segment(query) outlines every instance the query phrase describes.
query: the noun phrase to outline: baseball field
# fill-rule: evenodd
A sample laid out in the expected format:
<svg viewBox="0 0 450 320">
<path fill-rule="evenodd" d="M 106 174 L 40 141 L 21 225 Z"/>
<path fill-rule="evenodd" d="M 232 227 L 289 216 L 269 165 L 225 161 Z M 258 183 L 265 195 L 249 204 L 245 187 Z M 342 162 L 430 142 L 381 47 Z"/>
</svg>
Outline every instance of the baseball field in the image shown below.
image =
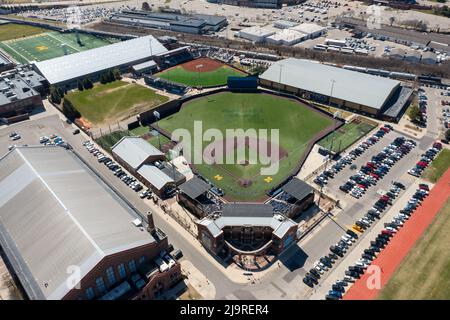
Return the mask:
<svg viewBox="0 0 450 320">
<path fill-rule="evenodd" d="M 67 94 L 65 98 L 70 100 L 81 115 L 95 125 L 99 125 L 106 124 L 126 118 L 131 115 L 147 110 L 167 101 L 169 97 L 158 95 L 155 91 L 139 85 L 122 81 L 115 81 L 107 84 L 96 84 L 92 89 L 80 91 L 73 91 Z"/>
<path fill-rule="evenodd" d="M 333 129 L 333 119 L 297 101 L 273 95 L 260 93 L 240 93 L 222 92 L 186 102 L 179 112 L 159 121 L 157 125 L 167 133 L 171 133 L 176 129 L 185 128 L 191 135 L 191 147 L 198 136 L 194 136 L 194 121 L 201 121 L 202 132 L 211 129 L 216 129 L 223 135 L 223 139 L 213 139 L 201 142 L 202 163 L 193 163 L 194 168 L 205 177 L 224 190 L 226 198 L 232 201 L 254 201 L 264 199 L 266 191 L 272 189 L 283 181 L 296 169 L 310 142 L 315 140 L 319 134 Z M 245 138 L 241 144 L 234 139 L 226 136 L 226 129 L 256 129 L 268 129 L 266 137 L 259 135 L 256 142 Z M 257 150 L 258 161 L 250 161 L 250 152 L 265 146 L 273 152 L 261 153 Z M 261 169 L 269 167 L 268 160 L 273 164 L 277 163 L 279 168 L 274 174 L 261 174 Z M 278 129 L 279 135 L 278 141 L 271 140 L 272 133 L 271 129 Z M 233 161 L 226 161 L 226 155 L 231 151 Z M 243 153 L 246 157 L 238 157 L 239 152 Z M 231 148 L 223 151 L 225 146 Z M 196 155 L 193 150 L 192 159 Z"/>
<path fill-rule="evenodd" d="M 226 85 L 228 76 L 245 76 L 245 73 L 218 61 L 208 58 L 201 58 L 199 59 L 193 60 L 165 70 L 155 75 L 155 76 L 174 82 L 193 87 L 208 87 Z"/>
<path fill-rule="evenodd" d="M 42 61 L 61 56 L 95 48 L 110 44 L 119 41 L 116 39 L 105 39 L 96 37 L 92 35 L 81 33 L 79 35 L 80 43 L 78 43 L 76 33 L 61 33 L 31 26 L 14 24 L 0 25 L 0 48 L 15 60 L 20 63 L 28 63 L 32 61 Z"/>
</svg>

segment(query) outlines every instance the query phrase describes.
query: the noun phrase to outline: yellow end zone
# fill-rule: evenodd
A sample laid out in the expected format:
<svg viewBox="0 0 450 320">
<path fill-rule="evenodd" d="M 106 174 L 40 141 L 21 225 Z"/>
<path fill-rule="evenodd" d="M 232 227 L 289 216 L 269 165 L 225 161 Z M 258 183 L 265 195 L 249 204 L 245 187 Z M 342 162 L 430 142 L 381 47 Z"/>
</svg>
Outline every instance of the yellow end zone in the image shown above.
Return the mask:
<svg viewBox="0 0 450 320">
<path fill-rule="evenodd" d="M 48 47 L 47 47 L 43 45 L 39 45 L 41 46 L 36 46 L 36 49 L 39 51 L 44 51 L 48 50 Z"/>
</svg>

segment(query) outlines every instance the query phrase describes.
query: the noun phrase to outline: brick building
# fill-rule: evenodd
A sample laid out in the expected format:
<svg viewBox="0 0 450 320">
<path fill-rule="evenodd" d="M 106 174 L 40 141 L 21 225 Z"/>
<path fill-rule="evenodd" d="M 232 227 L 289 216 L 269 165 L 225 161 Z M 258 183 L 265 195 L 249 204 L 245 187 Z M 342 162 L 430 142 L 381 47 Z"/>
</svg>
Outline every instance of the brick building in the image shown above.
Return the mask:
<svg viewBox="0 0 450 320">
<path fill-rule="evenodd" d="M 102 299 L 106 300 L 125 299 L 153 299 L 178 282 L 181 275 L 180 264 L 173 259 L 168 252 L 168 240 L 165 234 L 154 226 L 151 212 L 144 219 L 118 195 L 80 158 L 74 153 L 60 146 L 16 147 L 0 159 L 0 246 L 11 268 L 26 296 L 30 299 L 49 300 L 72 299 Z"/>
</svg>

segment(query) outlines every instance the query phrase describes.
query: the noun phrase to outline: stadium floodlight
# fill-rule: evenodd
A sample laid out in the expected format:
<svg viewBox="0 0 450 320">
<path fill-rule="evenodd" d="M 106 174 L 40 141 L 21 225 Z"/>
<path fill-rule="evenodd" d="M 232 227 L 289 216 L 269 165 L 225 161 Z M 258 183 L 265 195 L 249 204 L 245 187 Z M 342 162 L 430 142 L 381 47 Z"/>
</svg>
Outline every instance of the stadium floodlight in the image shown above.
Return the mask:
<svg viewBox="0 0 450 320">
<path fill-rule="evenodd" d="M 156 120 L 156 124 L 158 127 L 157 133 L 158 139 L 159 150 L 161 150 L 161 146 L 160 135 L 158 122 L 157 122 L 160 118 L 160 114 L 159 112 L 155 110 L 154 112 L 153 110 L 153 114 Z"/>
</svg>

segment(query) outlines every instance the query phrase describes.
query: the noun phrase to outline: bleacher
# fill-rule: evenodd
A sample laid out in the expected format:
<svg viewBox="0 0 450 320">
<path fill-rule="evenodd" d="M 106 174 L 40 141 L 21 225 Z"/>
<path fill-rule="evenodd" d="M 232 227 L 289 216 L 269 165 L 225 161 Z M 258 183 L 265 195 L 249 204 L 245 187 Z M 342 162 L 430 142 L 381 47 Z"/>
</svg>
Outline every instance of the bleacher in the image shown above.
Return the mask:
<svg viewBox="0 0 450 320">
<path fill-rule="evenodd" d="M 275 212 L 279 212 L 283 214 L 288 215 L 291 211 L 293 206 L 297 200 L 295 197 L 293 197 L 289 194 L 283 191 L 280 193 L 275 197 L 270 200 L 269 203 L 272 207 L 274 211 Z"/>
<path fill-rule="evenodd" d="M 190 48 L 186 46 L 187 47 L 182 47 L 157 55 L 155 58 L 160 69 L 165 69 L 184 63 L 193 59 L 194 58 L 192 54 L 188 49 Z"/>
<path fill-rule="evenodd" d="M 208 193 L 202 195 L 197 198 L 198 204 L 203 212 L 206 214 L 204 215 L 209 215 L 217 211 L 222 211 L 222 208 L 223 204 L 221 201 L 214 197 L 210 195 L 208 197 Z"/>
</svg>

